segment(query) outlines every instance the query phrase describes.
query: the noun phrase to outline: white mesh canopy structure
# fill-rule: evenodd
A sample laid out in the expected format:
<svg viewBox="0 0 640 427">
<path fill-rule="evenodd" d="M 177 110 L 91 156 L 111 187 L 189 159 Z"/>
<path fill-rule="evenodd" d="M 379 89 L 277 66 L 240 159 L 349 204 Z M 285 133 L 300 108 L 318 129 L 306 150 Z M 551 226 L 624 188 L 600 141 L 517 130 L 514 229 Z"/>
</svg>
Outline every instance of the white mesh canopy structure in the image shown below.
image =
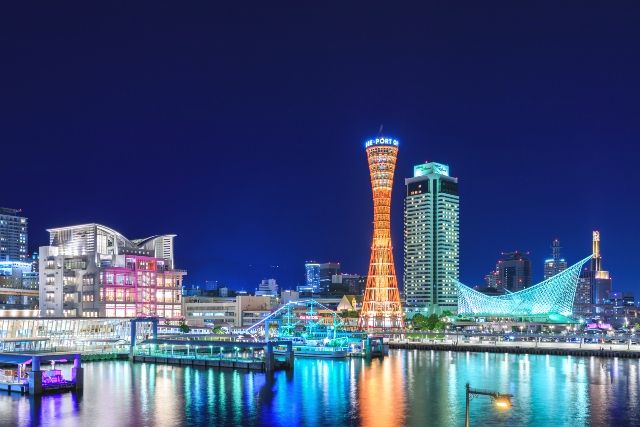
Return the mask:
<svg viewBox="0 0 640 427">
<path fill-rule="evenodd" d="M 552 315 L 571 316 L 580 272 L 584 264 L 588 262 L 593 256 L 589 256 L 568 268 L 564 271 L 540 283 L 520 291 L 497 296 L 489 296 L 468 287 L 457 281 L 458 295 L 458 314 L 463 316 L 506 317 L 548 317 Z"/>
</svg>

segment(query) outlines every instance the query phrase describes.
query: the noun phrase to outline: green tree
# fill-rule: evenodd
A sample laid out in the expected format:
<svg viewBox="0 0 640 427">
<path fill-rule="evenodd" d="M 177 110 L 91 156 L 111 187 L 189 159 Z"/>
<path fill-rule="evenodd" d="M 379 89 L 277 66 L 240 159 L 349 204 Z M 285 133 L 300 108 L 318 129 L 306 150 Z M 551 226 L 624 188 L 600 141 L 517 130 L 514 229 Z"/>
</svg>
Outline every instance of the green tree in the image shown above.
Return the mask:
<svg viewBox="0 0 640 427">
<path fill-rule="evenodd" d="M 191 329 L 185 320 L 181 320 L 179 324 L 178 328 L 181 333 L 189 333 Z"/>
<path fill-rule="evenodd" d="M 429 316 L 426 320 L 425 324 L 425 328 L 428 330 L 435 330 L 436 326 L 440 320 L 438 316 L 434 313 Z"/>
<path fill-rule="evenodd" d="M 426 329 L 426 322 L 427 320 L 424 315 L 423 315 L 419 313 L 414 315 L 411 321 L 412 321 L 413 328 L 416 330 L 421 330 Z"/>
</svg>

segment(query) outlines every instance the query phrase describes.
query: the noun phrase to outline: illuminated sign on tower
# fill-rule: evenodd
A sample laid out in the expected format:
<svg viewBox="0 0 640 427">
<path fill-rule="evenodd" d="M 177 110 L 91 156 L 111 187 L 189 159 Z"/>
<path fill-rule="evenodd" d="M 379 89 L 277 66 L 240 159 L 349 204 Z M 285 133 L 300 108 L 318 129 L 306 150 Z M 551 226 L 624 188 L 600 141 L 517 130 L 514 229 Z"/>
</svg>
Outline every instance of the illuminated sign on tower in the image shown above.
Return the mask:
<svg viewBox="0 0 640 427">
<path fill-rule="evenodd" d="M 391 238 L 390 217 L 392 185 L 398 149 L 398 140 L 391 138 L 378 137 L 370 140 L 365 143 L 370 173 L 373 196 L 374 219 L 370 262 L 362 308 L 359 319 L 359 327 L 366 330 L 397 329 L 404 329 L 403 313 L 401 305 L 394 263 Z"/>
</svg>

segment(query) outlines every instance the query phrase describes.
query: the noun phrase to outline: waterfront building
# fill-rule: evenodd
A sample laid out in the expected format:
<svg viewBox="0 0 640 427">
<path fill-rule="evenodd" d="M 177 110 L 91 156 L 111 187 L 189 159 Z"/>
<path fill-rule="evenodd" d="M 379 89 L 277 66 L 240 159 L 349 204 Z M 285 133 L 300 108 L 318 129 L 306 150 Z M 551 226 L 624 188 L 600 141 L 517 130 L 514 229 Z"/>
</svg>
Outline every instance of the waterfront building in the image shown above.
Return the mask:
<svg viewBox="0 0 640 427">
<path fill-rule="evenodd" d="M 204 296 L 190 296 L 188 297 L 183 297 L 182 303 L 186 322 L 193 327 L 199 327 L 206 326 L 213 327 L 217 326 L 226 327 L 231 327 L 236 326 L 237 308 L 237 303 L 236 298 L 208 297 Z"/>
<path fill-rule="evenodd" d="M 319 292 L 320 284 L 320 264 L 312 261 L 305 262 L 305 267 L 306 285 L 309 290 L 313 293 Z"/>
<path fill-rule="evenodd" d="M 193 327 L 217 327 L 240 328 L 244 326 L 248 326 L 254 323 L 249 323 L 254 319 L 260 319 L 265 317 L 265 313 L 271 313 L 275 306 L 273 299 L 268 297 L 260 296 L 241 295 L 234 297 L 218 297 L 196 296 L 184 297 L 182 301 L 185 319 L 188 324 Z"/>
<path fill-rule="evenodd" d="M 458 179 L 449 175 L 449 165 L 432 162 L 414 166 L 413 177 L 405 179 L 406 193 L 404 208 L 404 290 L 407 316 L 411 317 L 418 312 L 427 315 L 435 313 L 440 314 L 444 311 L 456 312 L 457 308 L 457 294 L 456 283 L 459 278 L 459 208 Z"/>
<path fill-rule="evenodd" d="M 0 261 L 0 317 L 19 317 L 38 316 L 39 312 L 38 307 L 39 294 L 38 289 L 38 274 L 32 271 L 32 266 L 30 262 L 20 261 Z"/>
<path fill-rule="evenodd" d="M 256 296 L 264 296 L 277 297 L 279 293 L 278 290 L 278 285 L 275 279 L 263 279 L 259 284 L 257 289 L 255 293 Z"/>
<path fill-rule="evenodd" d="M 517 291 L 528 288 L 532 284 L 531 267 L 531 263 L 528 252 L 515 251 L 503 253 L 496 267 L 497 275 L 497 289 L 501 291 L 517 292 Z"/>
<path fill-rule="evenodd" d="M 0 207 L 0 260 L 7 260 L 28 261 L 28 219 L 20 214 L 21 210 L 17 209 L 5 208 Z"/>
<path fill-rule="evenodd" d="M 102 318 L 33 318 L 0 318 L 0 352 L 34 352 L 67 351 L 98 351 L 111 350 L 118 346 L 122 350 L 127 350 L 131 335 L 131 325 L 129 319 Z M 139 323 L 136 329 L 136 335 L 139 341 L 151 335 L 151 323 Z"/>
<path fill-rule="evenodd" d="M 533 286 L 514 292 L 510 292 L 503 295 L 489 296 L 468 287 L 458 282 L 458 288 L 459 304 L 458 311 L 460 315 L 478 318 L 515 318 L 524 321 L 557 322 L 566 322 L 573 314 L 574 298 L 582 266 L 591 260 L 591 255 L 568 268 L 563 272 Z"/>
<path fill-rule="evenodd" d="M 404 329 L 404 314 L 402 310 L 393 256 L 393 249 L 391 235 L 391 198 L 393 183 L 393 178 L 398 150 L 398 139 L 379 137 L 365 142 L 365 146 L 369 167 L 373 199 L 373 235 L 371 249 L 371 255 L 363 303 L 358 323 L 360 328 L 368 330 L 393 329 L 400 330 Z"/>
<path fill-rule="evenodd" d="M 75 226 L 49 229 L 50 239 L 49 246 L 40 247 L 39 258 L 39 290 L 41 315 L 49 317 L 120 317 L 157 316 L 168 319 L 176 319 L 182 316 L 180 299 L 182 286 L 182 278 L 187 272 L 174 268 L 173 239 L 176 235 L 159 235 L 144 239 L 130 240 L 117 231 L 99 224 L 86 224 Z"/>
<path fill-rule="evenodd" d="M 546 259 L 544 265 L 544 278 L 545 280 L 563 271 L 567 268 L 567 263 L 565 259 L 561 257 L 561 248 L 559 239 L 554 239 L 552 245 L 552 258 Z"/>
</svg>

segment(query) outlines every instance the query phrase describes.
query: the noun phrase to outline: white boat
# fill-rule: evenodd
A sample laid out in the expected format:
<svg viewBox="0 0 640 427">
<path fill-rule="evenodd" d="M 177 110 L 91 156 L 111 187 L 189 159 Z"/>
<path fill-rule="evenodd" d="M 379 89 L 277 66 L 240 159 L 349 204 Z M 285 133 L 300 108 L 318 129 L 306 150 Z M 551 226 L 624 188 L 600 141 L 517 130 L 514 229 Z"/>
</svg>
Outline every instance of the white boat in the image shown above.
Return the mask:
<svg viewBox="0 0 640 427">
<path fill-rule="evenodd" d="M 293 347 L 294 356 L 302 357 L 323 358 L 346 358 L 348 354 L 348 347 L 331 347 L 325 346 L 303 345 L 298 345 L 294 344 Z M 286 347 L 279 346 L 274 349 L 274 353 L 280 355 L 286 354 Z"/>
</svg>

